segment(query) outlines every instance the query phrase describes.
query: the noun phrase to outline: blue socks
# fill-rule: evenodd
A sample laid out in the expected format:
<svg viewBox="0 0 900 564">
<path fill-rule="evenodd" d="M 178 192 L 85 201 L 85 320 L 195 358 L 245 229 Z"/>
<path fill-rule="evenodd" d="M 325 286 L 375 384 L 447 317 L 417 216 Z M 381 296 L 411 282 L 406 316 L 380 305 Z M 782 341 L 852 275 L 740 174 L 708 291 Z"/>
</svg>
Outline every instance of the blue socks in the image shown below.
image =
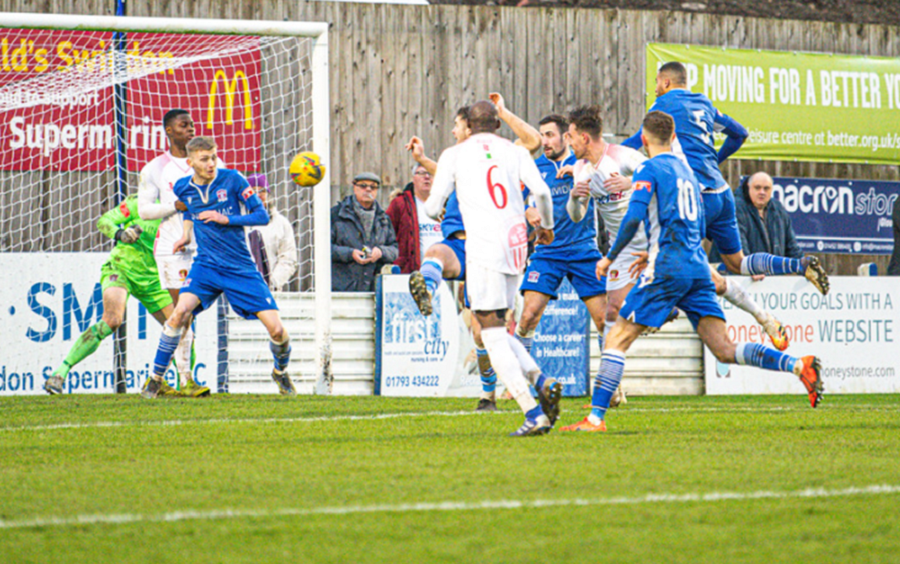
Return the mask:
<svg viewBox="0 0 900 564">
<path fill-rule="evenodd" d="M 620 384 L 624 370 L 625 354 L 619 351 L 612 350 L 602 353 L 600 369 L 595 379 L 595 385 L 591 401 L 592 409 L 591 414 L 603 420 L 607 410 L 612 396 Z"/>
<path fill-rule="evenodd" d="M 740 365 L 749 365 L 758 367 L 769 370 L 787 372 L 793 372 L 797 359 L 775 349 L 756 343 L 740 343 L 736 344 L 735 359 L 736 363 Z"/>
<path fill-rule="evenodd" d="M 169 365 L 180 340 L 181 332 L 180 330 L 173 329 L 165 323 L 163 333 L 161 336 L 157 351 L 155 356 L 153 370 L 154 375 L 162 377 L 165 373 Z"/>
<path fill-rule="evenodd" d="M 290 342 L 289 338 L 282 343 L 278 344 L 270 340 L 269 346 L 273 356 L 275 369 L 282 373 L 286 369 L 289 363 L 291 350 Z"/>
<path fill-rule="evenodd" d="M 442 272 L 443 266 L 439 260 L 432 258 L 428 258 L 421 264 L 420 272 L 423 276 L 427 288 L 433 297 L 442 279 Z"/>
<path fill-rule="evenodd" d="M 776 256 L 765 253 L 754 253 L 743 258 L 741 265 L 741 273 L 744 275 L 759 275 L 757 274 L 772 275 L 801 274 L 803 271 L 801 259 L 796 259 Z"/>
<path fill-rule="evenodd" d="M 483 393 L 487 395 L 491 395 L 495 393 L 497 377 L 493 367 L 489 366 L 486 370 L 482 369 L 483 359 L 488 357 L 487 350 L 476 346 L 476 354 L 479 361 L 478 363 L 481 379 Z"/>
</svg>

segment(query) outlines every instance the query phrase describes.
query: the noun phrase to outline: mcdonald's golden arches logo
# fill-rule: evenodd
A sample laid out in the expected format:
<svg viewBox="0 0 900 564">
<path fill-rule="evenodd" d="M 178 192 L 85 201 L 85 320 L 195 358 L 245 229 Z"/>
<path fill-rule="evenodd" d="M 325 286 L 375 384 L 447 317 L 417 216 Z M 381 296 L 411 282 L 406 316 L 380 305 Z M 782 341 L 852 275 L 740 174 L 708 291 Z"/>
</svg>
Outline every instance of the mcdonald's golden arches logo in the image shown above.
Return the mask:
<svg viewBox="0 0 900 564">
<path fill-rule="evenodd" d="M 225 125 L 232 125 L 234 121 L 234 115 L 235 97 L 239 100 L 238 91 L 239 86 L 243 93 L 243 101 L 242 106 L 244 126 L 246 130 L 253 130 L 253 107 L 249 82 L 247 77 L 243 70 L 235 70 L 229 82 L 225 69 L 216 71 L 210 86 L 208 100 L 208 107 L 206 123 L 207 129 L 213 129 L 213 118 L 216 105 L 219 98 L 219 81 L 221 77 L 225 101 Z"/>
</svg>

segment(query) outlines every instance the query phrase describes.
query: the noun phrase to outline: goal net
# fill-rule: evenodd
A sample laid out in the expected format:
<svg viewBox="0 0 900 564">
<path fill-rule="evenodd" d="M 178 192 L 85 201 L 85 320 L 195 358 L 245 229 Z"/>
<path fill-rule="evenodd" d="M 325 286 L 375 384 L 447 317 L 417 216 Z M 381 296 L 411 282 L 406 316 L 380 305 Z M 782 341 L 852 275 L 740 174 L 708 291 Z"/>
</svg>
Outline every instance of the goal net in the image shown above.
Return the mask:
<svg viewBox="0 0 900 564">
<path fill-rule="evenodd" d="M 312 23 L 56 16 L 33 14 L 0 14 L 0 245 L 0 340 L 0 395 L 42 392 L 43 381 L 58 367 L 80 335 L 101 320 L 104 306 L 100 272 L 115 243 L 98 229 L 99 218 L 137 192 L 140 170 L 169 147 L 162 116 L 170 109 L 187 109 L 195 124 L 195 134 L 214 137 L 224 165 L 248 175 L 264 173 L 270 189 L 270 205 L 290 222 L 297 247 L 298 268 L 277 296 L 293 347 L 291 374 L 300 392 L 328 392 L 330 343 L 329 176 L 315 188 L 301 188 L 291 183 L 287 168 L 295 153 L 309 149 L 327 158 L 329 151 L 328 123 L 327 24 Z M 196 318 L 194 375 L 214 390 L 277 392 L 270 378 L 271 358 L 263 325 L 234 317 L 222 301 Z M 138 391 L 149 373 L 160 333 L 159 324 L 136 299 L 129 300 L 124 327 L 69 372 L 65 391 L 84 392 Z M 170 369 L 169 381 L 177 381 L 174 369 Z"/>
</svg>

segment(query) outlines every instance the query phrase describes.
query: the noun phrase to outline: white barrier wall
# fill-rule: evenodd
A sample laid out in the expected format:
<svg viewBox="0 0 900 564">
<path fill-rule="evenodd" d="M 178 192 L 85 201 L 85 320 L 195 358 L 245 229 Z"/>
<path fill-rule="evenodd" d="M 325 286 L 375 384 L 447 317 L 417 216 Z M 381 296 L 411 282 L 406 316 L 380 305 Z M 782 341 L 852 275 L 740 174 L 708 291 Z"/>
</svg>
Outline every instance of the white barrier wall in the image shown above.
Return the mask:
<svg viewBox="0 0 900 564">
<path fill-rule="evenodd" d="M 100 284 L 100 269 L 109 253 L 0 253 L 0 395 L 43 394 L 42 384 L 62 362 L 73 343 L 81 333 L 102 318 L 102 294 Z M 161 331 L 160 324 L 134 299 L 129 299 L 126 316 L 128 321 L 126 390 L 138 392 L 149 374 Z M 113 336 L 102 342 L 98 350 L 71 371 L 66 382 L 66 390 L 75 393 L 114 393 Z M 196 353 L 195 378 L 215 391 L 217 342 L 215 310 L 202 315 L 197 319 L 195 349 Z M 166 377 L 174 384 L 174 369 Z"/>
<path fill-rule="evenodd" d="M 788 353 L 795 356 L 817 355 L 823 363 L 822 375 L 826 393 L 900 393 L 900 349 L 897 342 L 900 337 L 900 285 L 897 278 L 883 277 L 832 277 L 830 294 L 823 296 L 801 277 L 768 277 L 763 281 L 753 282 L 748 278 L 735 278 L 762 306 L 770 310 L 787 328 L 791 341 Z M 771 394 L 806 393 L 795 376 L 750 367 L 720 364 L 705 348 L 706 393 L 711 394 Z M 771 343 L 751 316 L 724 302 L 723 307 L 727 320 L 727 328 L 732 340 Z"/>
</svg>

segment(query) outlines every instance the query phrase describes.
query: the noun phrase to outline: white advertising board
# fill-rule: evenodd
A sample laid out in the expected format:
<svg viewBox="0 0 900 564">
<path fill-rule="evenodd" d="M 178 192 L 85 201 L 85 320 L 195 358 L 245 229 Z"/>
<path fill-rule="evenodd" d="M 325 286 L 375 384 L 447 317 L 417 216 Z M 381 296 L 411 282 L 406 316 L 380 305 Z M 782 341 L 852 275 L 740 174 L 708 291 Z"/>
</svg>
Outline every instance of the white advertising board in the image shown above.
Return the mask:
<svg viewBox="0 0 900 564">
<path fill-rule="evenodd" d="M 455 301 L 448 288 L 448 284 L 441 284 L 434 299 L 433 313 L 428 318 L 421 315 L 408 289 L 409 275 L 388 275 L 379 277 L 376 290 L 376 349 L 375 394 L 387 396 L 445 396 L 453 381 L 458 361 L 460 334 Z"/>
<path fill-rule="evenodd" d="M 900 393 L 900 348 L 898 342 L 900 326 L 900 287 L 895 277 L 832 277 L 830 293 L 824 297 L 801 277 L 769 277 L 754 283 L 750 278 L 732 277 L 749 292 L 760 305 L 774 314 L 788 330 L 791 341 L 786 353 L 796 357 L 815 355 L 821 359 L 823 366 L 822 376 L 826 394 L 839 393 Z M 725 365 L 718 362 L 708 349 L 704 348 L 706 393 L 712 395 L 806 393 L 795 376 L 747 366 Z M 728 334 L 733 341 L 766 343 L 771 347 L 771 342 L 753 318 L 720 298 L 726 318 Z"/>
<path fill-rule="evenodd" d="M 80 334 L 101 319 L 103 311 L 100 270 L 109 253 L 0 253 L 0 395 L 44 394 L 43 383 L 61 363 Z M 162 327 L 135 299 L 129 298 L 127 310 L 127 392 L 138 392 L 149 375 Z M 72 369 L 66 381 L 66 393 L 113 393 L 114 389 L 113 336 L 103 341 L 97 351 Z M 216 391 L 217 341 L 215 307 L 195 320 L 195 380 Z M 170 368 L 166 378 L 174 385 L 176 372 Z"/>
</svg>

